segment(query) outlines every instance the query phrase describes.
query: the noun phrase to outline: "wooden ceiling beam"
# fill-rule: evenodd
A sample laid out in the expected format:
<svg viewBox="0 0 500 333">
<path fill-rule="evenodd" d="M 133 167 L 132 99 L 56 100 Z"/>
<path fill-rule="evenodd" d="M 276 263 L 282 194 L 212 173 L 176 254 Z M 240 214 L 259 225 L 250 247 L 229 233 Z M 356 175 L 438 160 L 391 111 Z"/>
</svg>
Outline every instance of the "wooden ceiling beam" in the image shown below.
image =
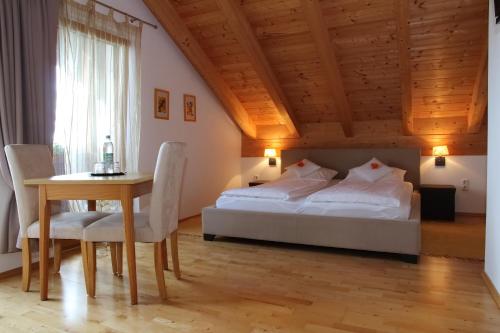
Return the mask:
<svg viewBox="0 0 500 333">
<path fill-rule="evenodd" d="M 193 35 L 184 23 L 169 0 L 144 0 L 144 2 L 163 27 L 169 34 L 188 59 L 201 75 L 224 106 L 228 114 L 248 137 L 256 138 L 257 132 L 255 124 L 237 97 L 232 91 L 220 74 L 215 66 L 204 51 Z"/>
<path fill-rule="evenodd" d="M 352 114 L 350 105 L 346 95 L 342 77 L 338 63 L 334 46 L 331 41 L 329 32 L 319 4 L 318 0 L 302 0 L 302 5 L 306 20 L 311 31 L 314 42 L 319 53 L 321 63 L 326 74 L 329 87 L 338 115 L 345 137 L 353 137 L 352 118 Z"/>
<path fill-rule="evenodd" d="M 419 134 L 418 132 L 411 136 L 402 135 L 400 120 L 379 120 L 375 121 L 355 121 L 353 125 L 356 136 L 352 138 L 346 138 L 343 133 L 339 122 L 325 123 L 302 123 L 302 137 L 298 139 L 276 139 L 263 137 L 255 140 L 242 136 L 242 157 L 260 157 L 265 148 L 274 148 L 278 151 L 286 149 L 331 148 L 408 148 L 412 147 L 421 148 L 422 155 L 432 155 L 432 147 L 440 145 L 447 145 L 452 155 L 485 155 L 487 148 L 487 132 L 484 125 L 478 133 L 470 134 L 465 133 L 435 134 Z"/>
<path fill-rule="evenodd" d="M 217 5 L 223 12 L 232 31 L 240 44 L 246 52 L 253 67 L 270 96 L 282 120 L 282 124 L 286 126 L 291 137 L 300 137 L 299 126 L 298 122 L 293 112 L 291 105 L 282 89 L 276 76 L 261 47 L 249 22 L 241 7 L 241 2 L 230 0 L 216 0 Z"/>
<path fill-rule="evenodd" d="M 409 1 L 394 0 L 395 10 L 397 15 L 396 26 L 398 39 L 399 57 L 399 63 L 401 86 L 401 99 L 402 123 L 403 133 L 406 135 L 412 135 L 414 130 L 414 117 L 412 105 L 412 87 L 410 55 L 410 29 L 409 24 L 410 16 Z"/>
<path fill-rule="evenodd" d="M 473 91 L 472 98 L 468 113 L 467 133 L 477 133 L 480 131 L 487 108 L 487 97 L 488 73 L 487 75 L 488 51 L 487 43 L 486 41 L 481 54 L 478 70 L 475 81 Z"/>
</svg>

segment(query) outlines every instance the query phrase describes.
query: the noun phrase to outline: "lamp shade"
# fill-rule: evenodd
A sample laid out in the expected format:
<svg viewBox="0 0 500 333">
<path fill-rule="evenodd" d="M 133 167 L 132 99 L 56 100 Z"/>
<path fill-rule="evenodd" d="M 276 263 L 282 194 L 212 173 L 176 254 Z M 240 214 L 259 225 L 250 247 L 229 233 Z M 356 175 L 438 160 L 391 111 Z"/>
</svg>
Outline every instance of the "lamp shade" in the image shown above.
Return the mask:
<svg viewBox="0 0 500 333">
<path fill-rule="evenodd" d="M 271 157 L 276 157 L 276 149 L 272 148 L 269 148 L 265 149 L 264 153 L 264 157 L 268 157 L 273 158 Z"/>
<path fill-rule="evenodd" d="M 449 155 L 448 147 L 445 145 L 441 146 L 437 146 L 433 147 L 433 156 L 445 156 Z"/>
</svg>

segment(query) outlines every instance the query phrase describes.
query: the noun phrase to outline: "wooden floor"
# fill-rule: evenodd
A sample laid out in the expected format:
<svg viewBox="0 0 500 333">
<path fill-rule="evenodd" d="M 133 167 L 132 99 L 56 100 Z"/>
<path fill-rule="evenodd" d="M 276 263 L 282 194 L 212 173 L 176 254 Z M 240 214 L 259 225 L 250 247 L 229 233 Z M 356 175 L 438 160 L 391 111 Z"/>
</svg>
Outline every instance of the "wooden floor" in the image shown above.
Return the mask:
<svg viewBox="0 0 500 333">
<path fill-rule="evenodd" d="M 442 256 L 463 258 L 484 260 L 485 248 L 485 229 L 486 225 L 484 216 L 475 216 L 457 215 L 454 222 L 438 221 L 422 221 L 422 253 L 435 256 Z"/>
<path fill-rule="evenodd" d="M 455 221 L 426 220 L 422 221 L 421 237 L 421 252 L 426 255 L 470 259 L 484 260 L 485 246 L 485 216 L 473 216 L 461 214 L 457 214 Z M 183 222 L 182 227 L 182 232 L 186 234 L 197 235 L 201 235 L 201 217 L 193 217 Z"/>
<path fill-rule="evenodd" d="M 481 278 L 483 262 L 423 256 L 419 265 L 407 264 L 386 256 L 365 256 L 361 253 L 331 250 L 300 246 L 287 246 L 268 243 L 222 241 L 204 242 L 194 231 L 193 223 L 185 223 L 178 239 L 183 280 L 177 281 L 171 271 L 166 272 L 169 299 L 162 304 L 157 293 L 153 264 L 153 247 L 148 244 L 137 244 L 139 290 L 139 306 L 130 306 L 126 272 L 123 278 L 114 277 L 111 272 L 109 250 L 102 248 L 98 251 L 97 296 L 94 300 L 86 297 L 80 254 L 70 255 L 64 259 L 60 275 L 52 275 L 49 285 L 51 300 L 46 302 L 39 301 L 37 276 L 33 281 L 33 291 L 25 294 L 20 289 L 20 277 L 9 278 L 0 282 L 0 332 L 58 332 L 62 331 L 79 332 L 245 332 L 252 333 L 275 332 L 363 333 L 380 332 L 486 332 L 499 333 L 500 311 L 493 302 Z"/>
</svg>

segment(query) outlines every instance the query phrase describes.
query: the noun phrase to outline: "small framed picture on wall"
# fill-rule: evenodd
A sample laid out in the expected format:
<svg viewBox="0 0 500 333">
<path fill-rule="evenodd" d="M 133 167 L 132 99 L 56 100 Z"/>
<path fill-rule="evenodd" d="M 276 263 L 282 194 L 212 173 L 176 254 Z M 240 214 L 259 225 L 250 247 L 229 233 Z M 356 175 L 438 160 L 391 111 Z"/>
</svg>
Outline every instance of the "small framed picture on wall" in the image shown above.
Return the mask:
<svg viewBox="0 0 500 333">
<path fill-rule="evenodd" d="M 165 90 L 159 89 L 155 89 L 154 98 L 154 117 L 158 119 L 170 120 L 169 119 L 169 92 Z"/>
<path fill-rule="evenodd" d="M 190 121 L 195 122 L 196 120 L 196 96 L 187 94 L 184 94 L 184 120 L 186 121 Z"/>
<path fill-rule="evenodd" d="M 500 22 L 500 0 L 496 0 L 494 1 L 496 24 L 499 24 Z"/>
</svg>

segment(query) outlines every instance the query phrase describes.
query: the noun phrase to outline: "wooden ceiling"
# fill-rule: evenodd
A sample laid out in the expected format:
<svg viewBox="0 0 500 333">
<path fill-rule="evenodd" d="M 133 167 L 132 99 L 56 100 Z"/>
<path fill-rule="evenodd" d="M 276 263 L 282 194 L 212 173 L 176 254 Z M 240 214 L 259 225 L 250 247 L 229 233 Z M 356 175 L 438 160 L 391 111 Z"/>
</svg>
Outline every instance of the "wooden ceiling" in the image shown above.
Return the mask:
<svg viewBox="0 0 500 333">
<path fill-rule="evenodd" d="M 487 34 L 488 0 L 196 0 L 143 0 L 222 102 L 228 113 L 246 135 L 243 141 L 248 148 L 244 155 L 261 155 L 262 146 L 290 147 L 295 146 L 382 146 L 407 145 L 425 146 L 422 142 L 449 144 L 455 147 L 455 153 L 468 153 L 486 149 L 485 116 L 487 97 Z"/>
</svg>

